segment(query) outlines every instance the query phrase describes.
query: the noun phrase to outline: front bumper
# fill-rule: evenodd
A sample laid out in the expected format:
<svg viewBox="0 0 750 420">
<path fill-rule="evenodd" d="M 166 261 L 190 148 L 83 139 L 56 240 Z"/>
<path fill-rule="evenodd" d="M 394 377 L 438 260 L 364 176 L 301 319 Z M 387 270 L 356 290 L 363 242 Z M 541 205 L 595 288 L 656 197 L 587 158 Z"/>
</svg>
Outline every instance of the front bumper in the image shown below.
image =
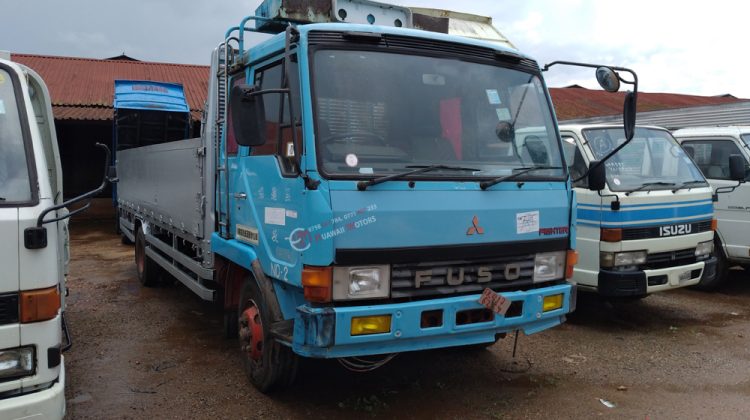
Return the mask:
<svg viewBox="0 0 750 420">
<path fill-rule="evenodd" d="M 57 381 L 50 387 L 45 389 L 0 400 L 0 419 L 63 419 L 66 410 L 64 390 L 65 384 L 65 371 L 64 362 L 61 362 L 60 374 Z"/>
<path fill-rule="evenodd" d="M 712 257 L 707 260 L 681 266 L 659 269 L 624 272 L 618 271 L 600 270 L 598 277 L 598 284 L 597 288 L 600 295 L 607 297 L 641 297 L 649 294 L 698 284 L 704 276 L 716 276 L 716 258 Z"/>
<path fill-rule="evenodd" d="M 328 308 L 315 308 L 305 305 L 298 307 L 294 324 L 293 345 L 294 352 L 305 357 L 332 358 L 371 355 L 430 349 L 493 342 L 497 334 L 521 330 L 528 335 L 559 325 L 565 320 L 565 315 L 575 309 L 575 287 L 569 284 L 563 284 L 525 291 L 502 292 L 503 296 L 512 301 L 514 305 L 522 305 L 520 312 L 507 317 L 496 315 L 493 320 L 461 325 L 457 323 L 457 312 L 484 308 L 478 302 L 480 294 L 455 297 L 378 305 Z M 350 330 L 353 317 L 391 315 L 391 332 L 377 334 L 352 336 Z M 422 312 L 442 310 L 442 326 L 421 328 Z M 563 307 L 543 313 L 542 306 L 544 296 L 563 294 Z"/>
</svg>

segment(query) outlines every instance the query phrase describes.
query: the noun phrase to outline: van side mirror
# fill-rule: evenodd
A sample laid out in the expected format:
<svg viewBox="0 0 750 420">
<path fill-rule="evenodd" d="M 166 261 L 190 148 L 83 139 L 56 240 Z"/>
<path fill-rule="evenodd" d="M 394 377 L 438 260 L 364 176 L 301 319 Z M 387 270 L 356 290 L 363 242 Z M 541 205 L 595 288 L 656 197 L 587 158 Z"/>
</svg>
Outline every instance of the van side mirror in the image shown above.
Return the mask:
<svg viewBox="0 0 750 420">
<path fill-rule="evenodd" d="M 730 178 L 735 181 L 744 182 L 746 177 L 745 170 L 745 161 L 742 156 L 738 155 L 729 155 L 729 162 Z"/>
<path fill-rule="evenodd" d="M 603 161 L 591 161 L 587 175 L 588 189 L 592 191 L 599 191 L 605 188 L 606 182 L 606 168 Z"/>
<path fill-rule="evenodd" d="M 238 144 L 244 146 L 260 146 L 266 143 L 265 119 L 265 108 L 263 98 L 263 91 L 259 91 L 256 86 L 243 84 L 232 87 L 230 98 L 230 116 L 235 138 Z"/>
</svg>

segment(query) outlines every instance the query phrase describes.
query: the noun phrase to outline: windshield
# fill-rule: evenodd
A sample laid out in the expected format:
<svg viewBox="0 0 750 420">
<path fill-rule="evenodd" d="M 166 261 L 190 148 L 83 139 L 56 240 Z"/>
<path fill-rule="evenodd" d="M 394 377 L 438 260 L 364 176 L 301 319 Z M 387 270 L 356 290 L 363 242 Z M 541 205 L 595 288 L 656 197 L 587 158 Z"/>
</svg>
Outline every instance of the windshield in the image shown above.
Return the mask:
<svg viewBox="0 0 750 420">
<path fill-rule="evenodd" d="M 746 147 L 750 147 L 750 134 L 742 134 L 741 137 L 744 142 L 746 146 Z"/>
<path fill-rule="evenodd" d="M 642 128 L 636 128 L 634 137 L 630 143 L 619 151 L 606 162 L 607 182 L 611 191 L 627 191 L 635 189 L 673 189 L 689 182 L 697 183 L 706 181 L 701 173 L 688 156 L 668 132 L 661 130 Z M 583 133 L 586 143 L 597 160 L 602 158 L 625 141 L 623 128 L 603 128 L 601 129 L 585 129 Z"/>
<path fill-rule="evenodd" d="M 22 131 L 15 96 L 13 84 L 9 74 L 4 70 L 0 69 L 0 205 L 16 202 L 24 202 L 32 200 L 27 162 Z"/>
<path fill-rule="evenodd" d="M 516 168 L 547 166 L 554 168 L 530 172 L 522 177 L 559 177 L 563 175 L 559 144 L 542 82 L 536 75 L 513 69 L 452 59 L 366 51 L 319 50 L 314 55 L 314 93 L 317 150 L 323 173 L 336 177 L 357 178 L 388 175 L 427 165 L 445 165 L 413 176 L 462 178 L 495 177 L 513 173 Z M 529 140 L 519 141 L 518 133 L 533 132 L 537 135 Z M 496 131 L 502 131 L 510 135 L 501 142 Z"/>
</svg>

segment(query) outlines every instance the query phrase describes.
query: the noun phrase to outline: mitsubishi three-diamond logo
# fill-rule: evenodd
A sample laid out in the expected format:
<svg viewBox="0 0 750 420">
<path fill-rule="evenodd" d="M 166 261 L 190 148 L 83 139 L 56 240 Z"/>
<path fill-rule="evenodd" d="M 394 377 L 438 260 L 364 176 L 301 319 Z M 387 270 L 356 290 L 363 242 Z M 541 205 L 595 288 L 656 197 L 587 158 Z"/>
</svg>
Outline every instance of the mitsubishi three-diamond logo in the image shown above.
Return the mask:
<svg viewBox="0 0 750 420">
<path fill-rule="evenodd" d="M 470 236 L 476 233 L 477 234 L 481 234 L 485 233 L 483 228 L 479 226 L 478 217 L 474 216 L 472 220 L 472 225 L 467 231 L 467 235 Z"/>
</svg>

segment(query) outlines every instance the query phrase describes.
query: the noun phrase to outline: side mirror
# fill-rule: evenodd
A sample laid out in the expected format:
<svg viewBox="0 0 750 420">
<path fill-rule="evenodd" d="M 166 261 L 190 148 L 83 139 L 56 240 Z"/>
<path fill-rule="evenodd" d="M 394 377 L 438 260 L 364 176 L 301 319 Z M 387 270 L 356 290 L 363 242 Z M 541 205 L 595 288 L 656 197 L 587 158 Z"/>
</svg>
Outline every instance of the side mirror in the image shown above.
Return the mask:
<svg viewBox="0 0 750 420">
<path fill-rule="evenodd" d="M 729 162 L 730 178 L 735 181 L 743 182 L 745 179 L 745 162 L 742 156 L 738 155 L 729 155 Z"/>
<path fill-rule="evenodd" d="M 604 162 L 598 161 L 591 161 L 590 163 L 589 170 L 587 175 L 588 189 L 592 191 L 599 191 L 605 188 L 606 182 L 606 168 Z"/>
<path fill-rule="evenodd" d="M 266 143 L 265 120 L 265 108 L 262 95 L 263 91 L 258 91 L 257 87 L 243 84 L 232 87 L 230 98 L 230 116 L 235 138 L 238 144 L 244 146 L 260 146 Z"/>
<path fill-rule="evenodd" d="M 625 97 L 623 113 L 624 133 L 626 137 L 626 141 L 630 141 L 633 137 L 635 128 L 636 120 L 636 93 L 632 92 L 627 92 Z"/>
</svg>

